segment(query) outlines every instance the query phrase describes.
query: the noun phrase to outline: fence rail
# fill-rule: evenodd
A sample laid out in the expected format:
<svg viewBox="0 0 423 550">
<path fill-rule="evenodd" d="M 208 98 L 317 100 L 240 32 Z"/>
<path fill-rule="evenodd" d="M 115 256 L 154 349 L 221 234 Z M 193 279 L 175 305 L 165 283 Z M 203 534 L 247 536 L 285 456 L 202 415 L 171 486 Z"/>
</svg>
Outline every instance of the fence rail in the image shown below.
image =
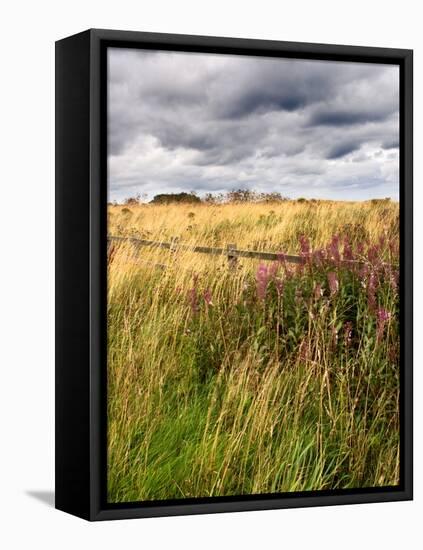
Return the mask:
<svg viewBox="0 0 423 550">
<path fill-rule="evenodd" d="M 283 260 L 290 263 L 302 264 L 306 263 L 307 259 L 301 256 L 293 255 L 289 255 L 281 253 L 255 251 L 238 249 L 235 244 L 230 244 L 225 248 L 218 248 L 202 246 L 194 246 L 184 245 L 180 243 L 177 237 L 172 238 L 170 242 L 162 242 L 129 237 L 108 236 L 108 243 L 128 242 L 138 247 L 155 247 L 167 249 L 174 252 L 181 250 L 227 257 L 230 266 L 236 265 L 237 259 L 242 258 L 259 259 L 269 261 L 278 261 Z M 342 265 L 354 265 L 359 266 L 364 264 L 364 262 L 353 260 L 341 260 Z"/>
<path fill-rule="evenodd" d="M 245 250 L 238 249 L 235 244 L 230 244 L 225 248 L 220 248 L 201 246 L 192 246 L 180 244 L 178 239 L 174 238 L 169 242 L 154 241 L 129 237 L 108 236 L 108 242 L 129 242 L 134 245 L 139 247 L 146 246 L 168 249 L 172 251 L 183 250 L 197 253 L 201 253 L 220 256 L 226 256 L 229 262 L 233 263 L 238 258 L 243 258 L 258 259 L 270 261 L 275 261 L 283 259 L 288 262 L 297 264 L 304 263 L 305 259 L 300 256 L 282 254 L 282 253 L 265 252 Z"/>
</svg>

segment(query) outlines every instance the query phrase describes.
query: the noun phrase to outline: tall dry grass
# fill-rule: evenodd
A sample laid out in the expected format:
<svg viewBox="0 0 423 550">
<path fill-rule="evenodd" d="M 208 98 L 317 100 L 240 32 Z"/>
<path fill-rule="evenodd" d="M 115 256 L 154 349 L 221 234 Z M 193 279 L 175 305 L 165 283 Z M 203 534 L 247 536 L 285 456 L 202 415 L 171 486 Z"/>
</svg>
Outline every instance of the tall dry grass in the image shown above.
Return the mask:
<svg viewBox="0 0 423 550">
<path fill-rule="evenodd" d="M 398 272 L 394 265 L 398 260 L 398 204 L 385 202 L 373 203 L 289 202 L 269 204 L 165 205 L 114 206 L 109 208 L 109 233 L 167 242 L 175 236 L 188 245 L 224 246 L 234 243 L 240 248 L 303 254 L 305 266 L 241 260 L 231 269 L 226 259 L 191 252 L 144 248 L 137 252 L 131 244 L 114 245 L 109 258 L 108 355 L 108 497 L 111 502 L 394 485 L 399 481 Z M 357 268 L 346 268 L 340 260 L 344 254 L 364 262 Z M 165 271 L 154 266 L 158 263 L 167 265 Z"/>
</svg>

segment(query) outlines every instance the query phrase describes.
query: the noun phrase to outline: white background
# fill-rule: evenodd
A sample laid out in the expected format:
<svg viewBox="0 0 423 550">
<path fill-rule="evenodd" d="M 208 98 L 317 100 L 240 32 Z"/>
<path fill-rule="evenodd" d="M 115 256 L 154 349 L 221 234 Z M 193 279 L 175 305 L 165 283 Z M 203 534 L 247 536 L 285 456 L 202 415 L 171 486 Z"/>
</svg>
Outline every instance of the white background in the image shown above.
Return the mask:
<svg viewBox="0 0 423 550">
<path fill-rule="evenodd" d="M 412 549 L 423 548 L 422 459 L 422 387 L 420 335 L 422 305 L 420 258 L 416 258 L 415 441 L 415 501 L 411 502 L 138 520 L 91 524 L 57 511 L 50 505 L 54 483 L 54 103 L 54 41 L 91 27 L 300 41 L 411 48 L 415 50 L 415 230 L 416 254 L 422 241 L 422 165 L 419 155 L 423 146 L 420 122 L 422 114 L 422 19 L 417 0 L 350 0 L 296 0 L 292 2 L 262 0 L 252 3 L 245 0 L 159 0 L 149 2 L 122 0 L 16 1 L 2 4 L 0 22 L 0 280 L 0 546 L 5 549 L 24 548 L 120 548 L 277 548 Z"/>
</svg>

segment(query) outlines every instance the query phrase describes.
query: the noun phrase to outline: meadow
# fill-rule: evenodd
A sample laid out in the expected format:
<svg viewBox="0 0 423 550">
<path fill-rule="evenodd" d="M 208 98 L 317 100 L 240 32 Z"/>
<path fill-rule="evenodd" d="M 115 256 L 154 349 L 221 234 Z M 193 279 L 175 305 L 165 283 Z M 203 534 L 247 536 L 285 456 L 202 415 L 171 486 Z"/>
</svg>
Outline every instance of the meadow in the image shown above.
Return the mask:
<svg viewBox="0 0 423 550">
<path fill-rule="evenodd" d="M 229 263 L 226 257 L 152 247 L 135 248 L 129 241 L 110 245 L 108 263 L 108 501 L 120 502 L 384 486 L 399 484 L 399 337 L 398 316 L 399 208 L 396 202 L 279 201 L 271 203 L 109 205 L 108 233 L 169 243 L 175 237 L 186 246 L 224 247 L 234 243 L 239 249 L 277 252 L 277 262 L 243 259 Z M 282 254 L 299 254 L 302 263 L 290 264 Z"/>
</svg>

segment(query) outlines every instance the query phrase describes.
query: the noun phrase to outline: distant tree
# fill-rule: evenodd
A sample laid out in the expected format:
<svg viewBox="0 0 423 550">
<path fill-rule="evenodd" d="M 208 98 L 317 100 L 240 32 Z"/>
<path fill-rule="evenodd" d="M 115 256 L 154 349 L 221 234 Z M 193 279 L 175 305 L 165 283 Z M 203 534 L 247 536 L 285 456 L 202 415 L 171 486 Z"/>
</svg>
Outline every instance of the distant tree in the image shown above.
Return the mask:
<svg viewBox="0 0 423 550">
<path fill-rule="evenodd" d="M 268 192 L 266 193 L 264 192 L 259 195 L 259 198 L 260 202 L 280 202 L 285 201 L 288 199 L 286 197 L 282 196 L 282 194 L 278 192 Z"/>
<path fill-rule="evenodd" d="M 258 196 L 256 192 L 252 190 L 246 189 L 235 189 L 228 192 L 226 198 L 228 202 L 256 202 Z"/>
<path fill-rule="evenodd" d="M 215 204 L 217 201 L 218 203 L 218 197 L 212 193 L 210 192 L 208 192 L 204 197 L 204 202 L 210 204 Z"/>
<path fill-rule="evenodd" d="M 226 202 L 252 202 L 256 203 L 267 202 L 278 202 L 287 200 L 281 193 L 277 192 L 258 192 L 254 190 L 246 189 L 235 189 L 237 190 L 232 190 L 227 193 L 225 198 Z"/>
<path fill-rule="evenodd" d="M 159 204 L 180 203 L 189 203 L 187 204 L 201 203 L 201 199 L 192 192 L 190 193 L 183 192 L 179 193 L 157 194 L 150 202 L 153 204 Z"/>
<path fill-rule="evenodd" d="M 123 202 L 124 205 L 138 205 L 141 201 L 141 196 L 142 195 L 138 194 L 135 196 L 126 198 Z"/>
</svg>

